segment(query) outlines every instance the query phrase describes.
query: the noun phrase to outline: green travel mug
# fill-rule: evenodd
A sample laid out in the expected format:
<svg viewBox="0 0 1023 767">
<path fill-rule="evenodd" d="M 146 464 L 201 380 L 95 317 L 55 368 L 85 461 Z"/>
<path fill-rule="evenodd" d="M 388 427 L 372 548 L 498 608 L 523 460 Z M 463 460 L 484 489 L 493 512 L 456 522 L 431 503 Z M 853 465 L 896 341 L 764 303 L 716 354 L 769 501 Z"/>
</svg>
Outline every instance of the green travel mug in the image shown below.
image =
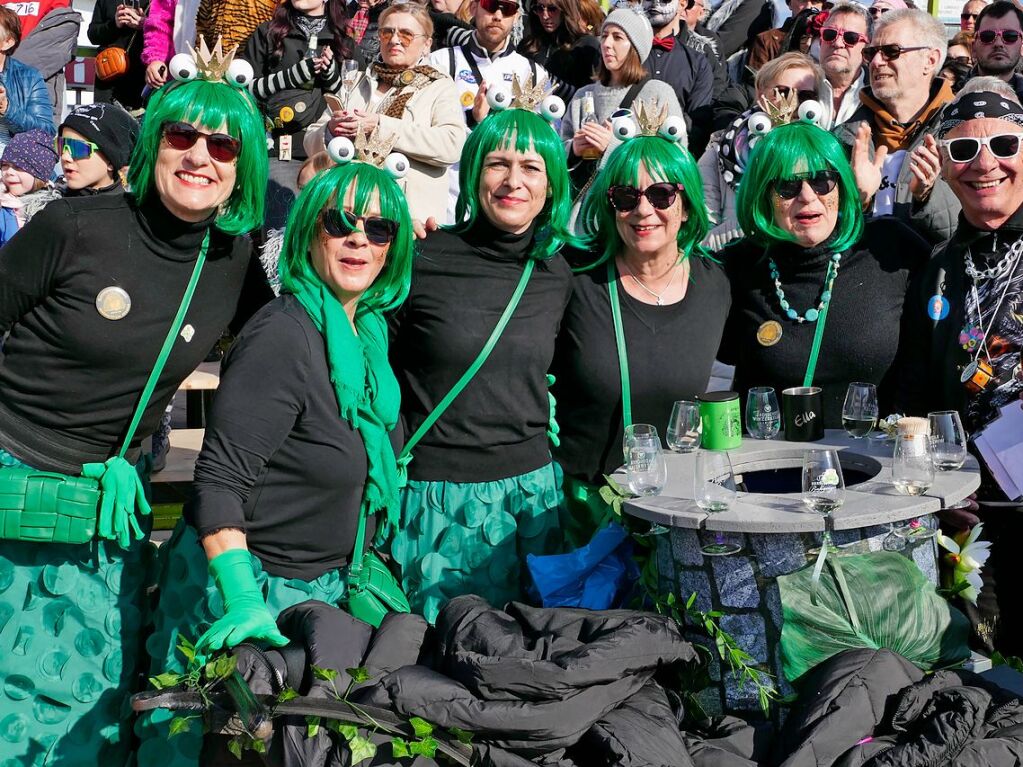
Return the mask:
<svg viewBox="0 0 1023 767">
<path fill-rule="evenodd" d="M 701 394 L 696 398 L 699 403 L 702 426 L 701 448 L 721 451 L 735 449 L 741 446 L 741 418 L 738 392 L 730 391 L 718 391 Z"/>
</svg>

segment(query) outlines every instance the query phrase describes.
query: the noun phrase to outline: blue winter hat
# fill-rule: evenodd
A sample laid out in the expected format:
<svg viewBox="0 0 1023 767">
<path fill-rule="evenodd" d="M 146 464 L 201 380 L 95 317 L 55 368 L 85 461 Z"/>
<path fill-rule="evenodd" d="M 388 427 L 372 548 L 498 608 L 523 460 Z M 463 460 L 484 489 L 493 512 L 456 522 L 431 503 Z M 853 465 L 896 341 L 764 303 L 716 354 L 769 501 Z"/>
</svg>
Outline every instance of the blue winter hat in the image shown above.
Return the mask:
<svg viewBox="0 0 1023 767">
<path fill-rule="evenodd" d="M 42 129 L 32 129 L 14 135 L 4 149 L 0 162 L 9 164 L 44 182 L 50 180 L 58 160 L 54 147 L 54 135 Z"/>
</svg>

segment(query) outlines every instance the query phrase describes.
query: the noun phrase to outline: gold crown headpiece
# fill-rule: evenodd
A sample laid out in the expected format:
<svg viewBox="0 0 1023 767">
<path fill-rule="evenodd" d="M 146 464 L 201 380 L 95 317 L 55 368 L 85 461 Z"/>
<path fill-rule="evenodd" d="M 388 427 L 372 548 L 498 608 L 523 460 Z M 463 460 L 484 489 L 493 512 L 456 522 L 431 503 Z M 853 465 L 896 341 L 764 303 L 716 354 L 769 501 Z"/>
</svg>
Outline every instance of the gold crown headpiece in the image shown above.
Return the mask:
<svg viewBox="0 0 1023 767">
<path fill-rule="evenodd" d="M 510 90 L 503 82 L 488 83 L 486 96 L 491 109 L 497 111 L 513 108 L 539 112 L 545 118 L 552 122 L 565 116 L 565 102 L 554 94 L 547 78 L 537 81 L 531 75 L 521 80 L 517 74 L 512 77 Z"/>
<path fill-rule="evenodd" d="M 404 178 L 410 167 L 407 157 L 401 153 L 392 151 L 397 139 L 395 134 L 382 135 L 378 125 L 368 136 L 360 126 L 356 134 L 354 142 L 345 137 L 335 137 L 328 144 L 327 151 L 336 164 L 342 165 L 351 162 L 362 162 L 383 169 L 396 180 Z"/>
<path fill-rule="evenodd" d="M 171 76 L 176 80 L 192 80 L 199 79 L 214 82 L 223 81 L 235 87 L 247 88 L 254 78 L 254 72 L 251 64 L 243 59 L 235 59 L 238 46 L 234 47 L 225 54 L 220 36 L 214 46 L 210 49 L 204 36 L 200 35 L 198 50 L 189 44 L 189 53 L 180 53 L 172 57 L 168 65 Z"/>
<path fill-rule="evenodd" d="M 641 136 L 658 136 L 674 142 L 680 142 L 685 145 L 687 135 L 684 120 L 681 116 L 669 114 L 668 105 L 662 104 L 655 98 L 648 101 L 637 100 L 635 108 L 628 113 L 612 119 L 612 132 L 615 137 L 622 141 Z"/>
</svg>

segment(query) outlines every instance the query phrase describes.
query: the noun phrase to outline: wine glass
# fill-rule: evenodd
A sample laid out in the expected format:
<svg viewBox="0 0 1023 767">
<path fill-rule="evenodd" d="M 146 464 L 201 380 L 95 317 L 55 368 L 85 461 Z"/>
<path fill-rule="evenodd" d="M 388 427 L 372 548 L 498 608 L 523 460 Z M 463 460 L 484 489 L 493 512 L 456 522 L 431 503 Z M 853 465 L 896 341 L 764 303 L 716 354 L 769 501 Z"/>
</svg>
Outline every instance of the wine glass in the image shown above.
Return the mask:
<svg viewBox="0 0 1023 767">
<path fill-rule="evenodd" d="M 827 517 L 844 503 L 845 495 L 845 483 L 839 458 L 838 451 L 826 449 L 811 449 L 804 453 L 802 472 L 802 501 L 812 511 Z M 826 527 L 822 537 L 822 549 L 831 549 L 831 534 Z"/>
<path fill-rule="evenodd" d="M 623 435 L 623 452 L 624 462 L 628 461 L 630 447 L 637 443 L 647 441 L 653 441 L 660 445 L 656 427 L 650 424 L 635 423 L 625 427 Z"/>
<path fill-rule="evenodd" d="M 737 494 L 734 474 L 729 455 L 726 451 L 699 450 L 696 454 L 694 480 L 694 497 L 699 508 L 707 512 L 718 513 L 726 510 L 734 504 Z M 700 551 L 709 556 L 725 556 L 734 554 L 741 550 L 741 546 L 725 540 L 724 534 L 717 532 L 713 543 L 702 546 Z"/>
<path fill-rule="evenodd" d="M 931 486 L 934 480 L 934 468 L 928 435 L 922 434 L 901 434 L 896 436 L 892 467 L 892 482 L 896 489 L 901 493 L 913 496 L 923 495 Z"/>
<path fill-rule="evenodd" d="M 873 430 L 879 415 L 876 387 L 871 383 L 853 382 L 848 387 L 842 413 L 842 426 L 852 438 L 857 439 L 865 437 Z"/>
<path fill-rule="evenodd" d="M 686 453 L 692 452 L 699 446 L 701 425 L 701 418 L 698 403 L 690 401 L 682 400 L 674 403 L 666 432 L 666 444 L 673 452 Z"/>
<path fill-rule="evenodd" d="M 658 495 L 666 485 L 667 471 L 659 439 L 654 434 L 653 438 L 636 439 L 628 446 L 625 466 L 627 483 L 631 492 L 639 496 Z"/>
<path fill-rule="evenodd" d="M 746 424 L 748 433 L 755 439 L 771 439 L 777 436 L 781 428 L 781 414 L 776 393 L 772 387 L 754 387 L 749 390 L 746 409 Z"/>
<path fill-rule="evenodd" d="M 340 62 L 340 70 L 342 85 L 345 93 L 344 104 L 346 110 L 352 93 L 353 93 L 361 78 L 361 73 L 359 69 L 359 63 L 355 60 L 347 59 Z"/>
<path fill-rule="evenodd" d="M 967 455 L 967 443 L 968 439 L 958 412 L 954 410 L 947 410 L 928 413 L 928 418 L 930 429 L 930 445 L 932 461 L 936 470 L 945 471 L 957 470 L 964 465 Z"/>
</svg>

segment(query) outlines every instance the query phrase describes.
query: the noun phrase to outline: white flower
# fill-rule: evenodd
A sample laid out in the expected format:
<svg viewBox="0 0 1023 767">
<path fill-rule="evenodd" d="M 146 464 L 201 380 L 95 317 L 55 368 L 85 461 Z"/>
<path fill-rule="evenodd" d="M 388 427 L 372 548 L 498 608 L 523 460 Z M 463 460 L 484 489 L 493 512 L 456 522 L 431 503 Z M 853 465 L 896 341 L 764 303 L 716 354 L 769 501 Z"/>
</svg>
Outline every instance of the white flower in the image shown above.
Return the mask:
<svg viewBox="0 0 1023 767">
<path fill-rule="evenodd" d="M 953 586 L 965 582 L 969 585 L 959 593 L 966 600 L 975 605 L 982 586 L 981 570 L 990 555 L 991 542 L 978 540 L 983 530 L 983 524 L 978 524 L 967 533 L 956 536 L 957 540 L 938 533 L 938 544 L 949 552 L 947 558 L 953 565 Z"/>
</svg>

